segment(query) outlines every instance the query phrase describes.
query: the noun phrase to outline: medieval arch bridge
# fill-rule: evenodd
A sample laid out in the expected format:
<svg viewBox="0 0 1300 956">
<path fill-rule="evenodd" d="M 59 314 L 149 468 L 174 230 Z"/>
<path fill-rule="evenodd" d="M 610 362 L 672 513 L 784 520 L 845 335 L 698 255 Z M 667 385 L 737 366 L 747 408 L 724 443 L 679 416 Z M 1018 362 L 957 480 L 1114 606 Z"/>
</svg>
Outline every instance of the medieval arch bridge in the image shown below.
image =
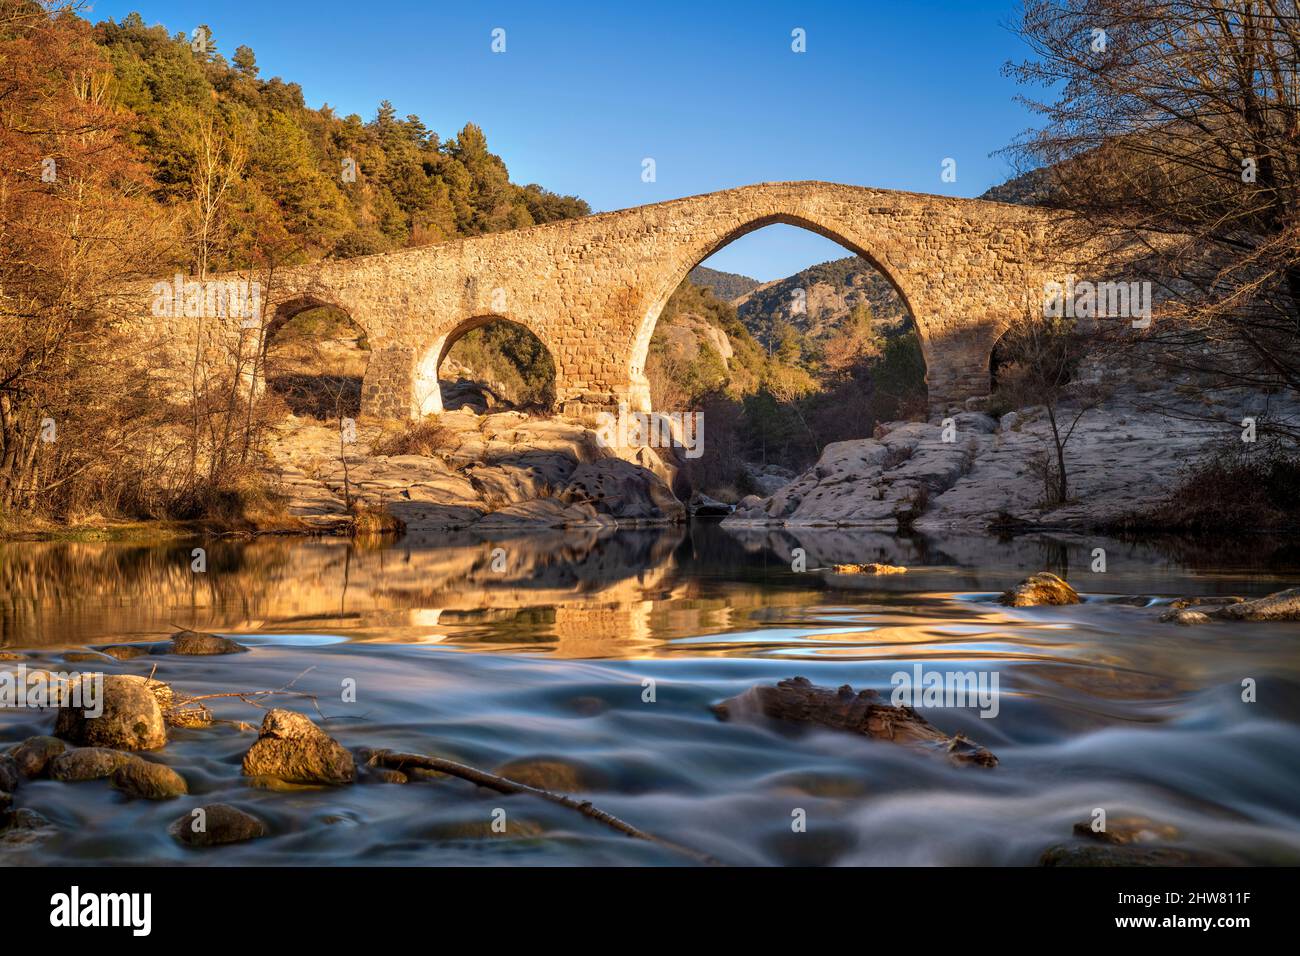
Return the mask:
<svg viewBox="0 0 1300 956">
<path fill-rule="evenodd" d="M 942 410 L 989 391 L 989 354 L 999 334 L 1027 301 L 1040 301 L 1044 283 L 1065 271 L 1047 258 L 1053 214 L 1038 208 L 816 182 L 765 183 L 527 228 L 348 260 L 330 260 L 278 272 L 265 296 L 270 327 L 307 308 L 328 303 L 345 311 L 365 332 L 373 351 L 363 385 L 362 414 L 406 419 L 442 410 L 436 369 L 452 344 L 468 330 L 498 318 L 516 322 L 535 333 L 555 359 L 557 405 L 568 412 L 626 402 L 637 410 L 649 410 L 649 392 L 643 369 L 654 326 L 669 296 L 693 267 L 736 238 L 769 224 L 784 223 L 818 232 L 868 260 L 895 286 L 914 317 L 923 344 L 931 404 Z M 155 320 L 160 348 L 193 358 L 197 331 L 191 318 Z"/>
</svg>

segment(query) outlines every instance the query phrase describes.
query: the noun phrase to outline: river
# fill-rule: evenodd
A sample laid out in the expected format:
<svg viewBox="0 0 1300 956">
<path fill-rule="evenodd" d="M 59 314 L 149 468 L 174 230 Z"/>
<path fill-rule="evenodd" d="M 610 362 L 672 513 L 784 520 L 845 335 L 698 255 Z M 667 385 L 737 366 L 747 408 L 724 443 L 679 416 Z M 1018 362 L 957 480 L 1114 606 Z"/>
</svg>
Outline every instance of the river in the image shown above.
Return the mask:
<svg viewBox="0 0 1300 956">
<path fill-rule="evenodd" d="M 205 571 L 193 571 L 193 544 L 11 542 L 0 545 L 0 644 L 30 667 L 85 670 L 98 665 L 61 662 L 69 648 L 163 639 L 176 626 L 235 636 L 251 653 L 209 657 L 151 656 L 103 665 L 106 673 L 152 673 L 187 695 L 284 688 L 315 697 L 276 697 L 273 703 L 306 712 L 347 747 L 386 747 L 452 758 L 485 769 L 539 762 L 551 781 L 644 830 L 736 865 L 1034 865 L 1048 846 L 1080 843 L 1071 828 L 1103 808 L 1111 818 L 1144 817 L 1166 831 L 1165 842 L 1199 857 L 1244 864 L 1300 863 L 1300 637 L 1294 624 L 1218 623 L 1185 628 L 1157 622 L 1160 606 L 1178 596 L 1220 594 L 1261 595 L 1300 583 L 1300 548 L 1274 539 L 1215 546 L 1060 535 L 930 538 L 847 532 L 733 532 L 698 522 L 685 529 L 540 535 L 484 540 L 465 534 L 373 544 L 289 537 L 207 543 Z M 503 797 L 454 780 L 277 792 L 247 786 L 239 764 L 254 735 L 227 724 L 171 732 L 168 747 L 153 754 L 186 777 L 192 796 L 169 802 L 129 801 L 102 782 L 27 781 L 15 797 L 56 825 L 44 839 L 0 844 L 0 864 L 408 864 L 675 864 L 688 862 L 669 848 L 630 839 L 568 810 L 528 796 Z M 962 733 L 997 754 L 997 768 L 962 766 L 891 743 L 825 730 L 715 718 L 709 706 L 758 684 L 802 674 L 817 684 L 892 691 L 891 677 L 918 664 L 929 671 L 997 674 L 996 717 L 973 706 L 921 709 L 944 733 Z M 179 846 L 166 828 L 193 805 L 230 802 L 266 820 L 266 838 L 202 851 Z M 1037 570 L 1064 572 L 1086 600 L 1075 606 L 1017 609 L 997 605 L 996 594 Z M 49 711 L 0 709 L 0 743 L 53 731 Z M 834 574 L 830 564 L 880 560 L 909 567 L 908 573 L 875 578 Z M 212 702 L 218 717 L 258 724 L 258 707 L 232 696 Z"/>
</svg>

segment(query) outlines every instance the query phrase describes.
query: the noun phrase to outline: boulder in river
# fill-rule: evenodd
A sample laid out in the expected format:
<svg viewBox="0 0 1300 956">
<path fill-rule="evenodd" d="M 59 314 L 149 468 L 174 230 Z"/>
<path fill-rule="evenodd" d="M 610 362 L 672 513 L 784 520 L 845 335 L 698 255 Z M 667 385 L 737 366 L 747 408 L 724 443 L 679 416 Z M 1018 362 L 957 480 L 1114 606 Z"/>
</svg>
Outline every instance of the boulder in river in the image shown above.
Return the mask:
<svg viewBox="0 0 1300 956">
<path fill-rule="evenodd" d="M 64 782 L 80 782 L 108 777 L 130 760 L 134 759 L 132 755 L 116 750 L 100 747 L 84 747 L 66 751 L 51 759 L 48 769 L 50 778 Z"/>
<path fill-rule="evenodd" d="M 127 660 L 151 654 L 151 649 L 149 645 L 133 644 L 107 646 L 99 649 L 102 653 L 118 660 Z"/>
<path fill-rule="evenodd" d="M 1078 821 L 1072 826 L 1075 835 L 1114 845 L 1127 845 L 1135 843 L 1157 843 L 1163 841 L 1176 840 L 1180 835 L 1176 827 L 1168 824 L 1157 823 L 1144 817 L 1117 817 L 1106 820 L 1105 829 L 1095 831 L 1091 820 Z"/>
<path fill-rule="evenodd" d="M 1065 581 L 1051 572 L 1038 572 L 1027 578 L 1014 588 L 1003 593 L 999 599 L 1000 603 L 1014 607 L 1027 607 L 1045 605 L 1069 605 L 1081 603 L 1076 591 Z"/>
<path fill-rule="evenodd" d="M 178 842 L 191 847 L 206 847 L 246 841 L 262 837 L 267 833 L 265 824 L 258 818 L 229 804 L 215 803 L 203 806 L 182 816 L 170 825 L 169 832 Z"/>
<path fill-rule="evenodd" d="M 67 748 L 65 743 L 57 738 L 48 736 L 37 736 L 28 739 L 10 749 L 8 756 L 12 759 L 17 770 L 26 778 L 36 778 L 44 775 L 50 762 Z M 9 791 L 14 788 L 6 787 Z"/>
<path fill-rule="evenodd" d="M 133 675 L 108 675 L 103 677 L 102 713 L 91 717 L 81 706 L 67 706 L 59 708 L 55 730 L 56 735 L 77 744 L 124 750 L 151 750 L 161 748 L 167 741 L 164 719 L 158 696 L 165 689 L 169 695 L 171 689 L 160 682 Z"/>
<path fill-rule="evenodd" d="M 825 727 L 898 743 L 946 756 L 954 764 L 994 767 L 998 762 L 996 756 L 961 735 L 950 737 L 932 725 L 912 708 L 885 703 L 875 691 L 867 689 L 856 693 L 848 684 L 835 689 L 815 685 L 802 676 L 778 682 L 775 686 L 760 685 L 711 708 L 722 721 L 752 715 Z"/>
<path fill-rule="evenodd" d="M 351 754 L 304 715 L 283 709 L 273 709 L 265 715 L 258 739 L 243 757 L 242 772 L 249 777 L 271 777 L 291 783 L 339 785 L 354 782 L 356 775 L 355 763 Z"/>
<path fill-rule="evenodd" d="M 214 634 L 183 629 L 172 636 L 169 653 L 187 656 L 208 656 L 247 652 L 249 648 L 229 638 Z"/>
<path fill-rule="evenodd" d="M 1210 623 L 1210 617 L 1204 612 L 1188 608 L 1172 608 L 1162 613 L 1159 618 L 1160 622 L 1176 624 L 1186 626 Z"/>
<path fill-rule="evenodd" d="M 113 787 L 129 796 L 153 800 L 172 799 L 189 793 L 185 779 L 169 767 L 137 757 L 131 757 L 113 773 L 111 779 Z"/>
<path fill-rule="evenodd" d="M 1291 588 L 1261 598 L 1228 605 L 1213 612 L 1215 618 L 1227 620 L 1240 620 L 1256 622 L 1271 621 L 1291 621 L 1300 620 L 1300 588 Z"/>
<path fill-rule="evenodd" d="M 566 503 L 586 502 L 598 512 L 617 519 L 652 521 L 680 521 L 686 517 L 686 507 L 675 497 L 664 479 L 650 470 L 628 461 L 610 457 L 579 465 L 558 497 Z"/>
<path fill-rule="evenodd" d="M 22 775 L 18 765 L 14 758 L 8 754 L 0 755 L 0 792 L 11 793 L 16 790 L 21 780 Z"/>
</svg>

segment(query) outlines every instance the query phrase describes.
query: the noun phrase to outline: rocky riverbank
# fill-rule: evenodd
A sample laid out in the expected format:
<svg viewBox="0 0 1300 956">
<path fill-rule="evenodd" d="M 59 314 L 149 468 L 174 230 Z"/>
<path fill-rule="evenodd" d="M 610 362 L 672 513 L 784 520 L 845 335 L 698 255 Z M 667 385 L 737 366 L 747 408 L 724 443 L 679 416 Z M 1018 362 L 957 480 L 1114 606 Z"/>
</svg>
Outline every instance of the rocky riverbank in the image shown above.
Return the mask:
<svg viewBox="0 0 1300 956">
<path fill-rule="evenodd" d="M 1035 466 L 1054 446 L 1045 408 L 1020 409 L 997 417 L 975 409 L 930 422 L 893 422 L 877 427 L 875 437 L 826 445 L 817 463 L 775 494 L 745 497 L 725 523 L 728 527 L 851 527 L 890 532 L 909 528 L 921 531 L 982 530 L 996 524 L 1030 528 L 1092 528 L 1108 526 L 1149 510 L 1179 485 L 1188 466 L 1216 450 L 1241 442 L 1243 418 L 1270 415 L 1300 420 L 1300 408 L 1281 408 L 1277 397 L 1210 392 L 1185 385 L 1144 388 L 1131 384 L 1114 387 L 1105 402 L 1084 412 L 1065 448 L 1071 495 L 1063 505 L 1046 504 L 1043 471 Z M 1078 408 L 1067 406 L 1060 411 L 1067 429 Z"/>
<path fill-rule="evenodd" d="M 687 511 L 671 488 L 676 475 L 675 461 L 651 448 L 617 449 L 600 445 L 595 431 L 576 420 L 535 418 L 516 410 L 480 416 L 468 408 L 440 415 L 425 453 L 383 454 L 379 450 L 391 446 L 394 435 L 373 423 L 359 423 L 355 442 L 341 443 L 338 427 L 293 419 L 281 428 L 273 444 L 273 478 L 288 497 L 287 511 L 307 529 L 322 532 L 347 530 L 357 507 L 391 515 L 407 531 L 590 528 L 668 523 L 683 520 Z"/>
</svg>

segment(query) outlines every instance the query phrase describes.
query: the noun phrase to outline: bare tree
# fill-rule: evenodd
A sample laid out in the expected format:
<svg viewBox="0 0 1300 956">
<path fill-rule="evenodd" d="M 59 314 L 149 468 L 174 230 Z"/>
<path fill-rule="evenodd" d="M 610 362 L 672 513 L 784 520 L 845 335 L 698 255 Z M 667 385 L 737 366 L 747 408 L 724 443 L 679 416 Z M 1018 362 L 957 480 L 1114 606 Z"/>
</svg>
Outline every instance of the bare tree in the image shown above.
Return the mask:
<svg viewBox="0 0 1300 956">
<path fill-rule="evenodd" d="M 1045 410 L 1051 430 L 1051 455 L 1047 458 L 1044 476 L 1047 504 L 1062 504 L 1070 499 L 1066 447 L 1083 416 L 1098 404 L 1101 395 L 1089 387 L 1073 384 L 1084 350 L 1084 342 L 1069 319 L 1044 315 L 1027 307 L 1023 314 L 1009 326 L 1000 343 L 1004 363 L 999 370 L 998 392 L 1017 406 L 1042 406 Z"/>
<path fill-rule="evenodd" d="M 1208 386 L 1300 391 L 1300 23 L 1295 0 L 1029 0 L 1016 27 L 1034 56 L 1006 69 L 1021 82 L 1049 87 L 1051 98 L 1023 100 L 1042 118 L 1042 124 L 1009 149 L 1024 167 L 1047 167 L 1049 203 L 1075 213 L 1066 230 L 1094 240 L 1102 258 L 1123 247 L 1133 259 L 1131 279 L 1151 281 L 1161 299 L 1146 353 L 1167 368 L 1199 373 Z"/>
</svg>

